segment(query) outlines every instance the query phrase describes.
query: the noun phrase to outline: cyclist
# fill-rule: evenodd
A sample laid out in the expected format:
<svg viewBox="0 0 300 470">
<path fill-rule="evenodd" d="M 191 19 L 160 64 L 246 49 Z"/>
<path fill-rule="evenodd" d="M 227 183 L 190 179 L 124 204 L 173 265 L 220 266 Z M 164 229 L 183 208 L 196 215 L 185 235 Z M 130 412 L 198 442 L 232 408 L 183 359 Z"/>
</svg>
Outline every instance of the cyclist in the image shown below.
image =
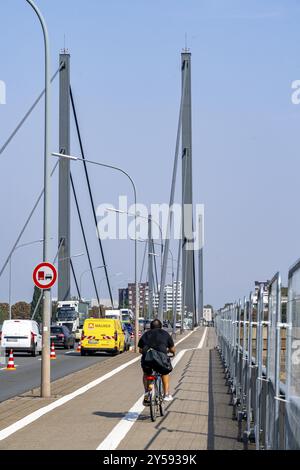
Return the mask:
<svg viewBox="0 0 300 470">
<path fill-rule="evenodd" d="M 176 352 L 174 342 L 170 334 L 162 328 L 162 322 L 158 319 L 154 319 L 151 323 L 149 331 L 145 332 L 138 342 L 139 351 L 142 355 L 141 364 L 143 371 L 143 382 L 145 393 L 143 405 L 149 405 L 148 396 L 148 385 L 147 376 L 154 374 L 152 368 L 148 367 L 144 364 L 144 359 L 148 349 L 151 348 L 161 352 L 165 354 L 169 362 L 171 360 L 167 355 L 168 352 L 172 353 L 174 357 Z M 165 374 L 167 375 L 162 375 L 162 380 L 164 392 L 164 401 L 170 401 L 173 399 L 169 391 L 170 383 L 169 378 L 169 374 Z"/>
</svg>

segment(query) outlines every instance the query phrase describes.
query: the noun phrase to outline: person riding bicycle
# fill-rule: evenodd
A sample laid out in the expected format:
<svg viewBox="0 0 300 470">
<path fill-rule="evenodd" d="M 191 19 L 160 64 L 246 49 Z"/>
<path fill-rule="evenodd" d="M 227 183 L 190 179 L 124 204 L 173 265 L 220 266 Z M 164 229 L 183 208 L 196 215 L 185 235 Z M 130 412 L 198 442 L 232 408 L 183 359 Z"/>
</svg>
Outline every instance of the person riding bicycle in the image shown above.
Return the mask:
<svg viewBox="0 0 300 470">
<path fill-rule="evenodd" d="M 147 376 L 152 375 L 153 373 L 153 368 L 145 364 L 145 358 L 147 351 L 151 348 L 166 355 L 165 360 L 170 363 L 170 359 L 168 355 L 168 352 L 172 353 L 174 357 L 176 352 L 174 342 L 170 334 L 162 328 L 162 322 L 158 319 L 154 319 L 151 323 L 150 330 L 143 334 L 138 343 L 139 351 L 142 355 L 141 364 L 143 371 L 143 382 L 145 393 L 143 405 L 149 405 L 148 396 L 148 383 Z M 170 401 L 173 399 L 169 391 L 170 384 L 169 377 L 169 373 L 162 375 L 162 380 L 164 392 L 164 401 Z"/>
</svg>

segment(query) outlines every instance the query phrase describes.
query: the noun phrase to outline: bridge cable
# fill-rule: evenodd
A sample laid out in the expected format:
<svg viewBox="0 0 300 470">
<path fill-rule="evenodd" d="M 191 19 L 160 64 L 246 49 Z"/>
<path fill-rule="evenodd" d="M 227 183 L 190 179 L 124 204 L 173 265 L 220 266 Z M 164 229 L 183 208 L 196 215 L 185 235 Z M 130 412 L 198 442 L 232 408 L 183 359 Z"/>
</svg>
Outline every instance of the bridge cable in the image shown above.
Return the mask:
<svg viewBox="0 0 300 470">
<path fill-rule="evenodd" d="M 144 252 L 142 265 L 140 279 L 140 284 L 142 281 L 143 274 L 145 262 L 146 252 L 147 252 L 148 240 L 145 244 L 145 247 Z"/>
<path fill-rule="evenodd" d="M 86 163 L 84 160 L 84 168 L 88 189 L 90 199 L 93 213 L 94 220 L 98 235 L 98 241 L 104 267 L 105 275 L 109 292 L 111 302 L 113 307 L 114 307 L 113 297 L 106 264 L 105 259 L 102 243 L 98 229 L 98 226 L 96 214 L 94 201 L 91 188 L 89 176 Z M 71 85 L 70 87 L 70 92 L 71 102 L 76 129 L 82 157 L 85 161 L 85 154 L 82 141 L 76 110 Z"/>
<path fill-rule="evenodd" d="M 157 267 L 156 256 L 154 256 L 154 262 L 155 274 L 155 278 L 157 291 L 158 293 L 158 276 Z M 152 245 L 152 250 L 151 250 L 155 255 L 155 247 L 153 239 L 151 239 Z"/>
<path fill-rule="evenodd" d="M 70 259 L 70 263 L 72 272 L 74 279 L 78 295 L 78 298 L 81 299 L 81 293 L 78 285 L 77 278 L 75 272 L 73 263 L 72 259 Z"/>
<path fill-rule="evenodd" d="M 45 88 L 34 102 L 32 106 L 30 107 L 28 111 L 21 120 L 15 129 L 0 149 L 0 156 L 18 132 L 27 119 L 35 108 L 45 93 Z M 52 77 L 51 79 L 51 83 L 52 83 L 58 74 L 64 66 L 65 65 L 62 61 L 58 69 Z"/>
<path fill-rule="evenodd" d="M 0 273 L 0 277 L 1 277 L 5 269 L 8 264 L 11 257 L 18 244 L 24 233 L 36 209 L 39 203 L 42 198 L 44 193 L 44 189 L 43 189 L 40 194 L 29 215 L 20 233 L 9 254 L 9 255 L 1 269 Z M 51 173 L 51 178 L 54 173 L 58 165 L 59 161 L 57 161 Z"/>
<path fill-rule="evenodd" d="M 170 198 L 168 213 L 168 218 L 166 238 L 163 257 L 163 263 L 161 277 L 160 291 L 159 300 L 158 317 L 161 321 L 163 318 L 164 289 L 166 278 L 167 264 L 168 260 L 171 228 L 173 219 L 173 212 L 172 207 L 174 202 L 175 188 L 177 176 L 178 161 L 179 151 L 179 147 L 181 134 L 181 130 L 183 110 L 184 101 L 186 89 L 186 60 L 183 64 L 183 71 L 184 69 L 183 78 L 182 93 L 181 97 L 176 140 L 175 153 L 173 167 L 172 180 Z"/>
<path fill-rule="evenodd" d="M 78 201 L 75 189 L 73 178 L 71 172 L 70 174 L 71 184 L 75 201 L 77 211 L 83 237 L 87 256 L 93 281 L 94 286 L 97 299 L 99 306 L 99 311 L 101 315 L 101 313 L 100 300 L 96 283 L 92 265 L 87 241 L 84 228 L 80 210 Z"/>
</svg>

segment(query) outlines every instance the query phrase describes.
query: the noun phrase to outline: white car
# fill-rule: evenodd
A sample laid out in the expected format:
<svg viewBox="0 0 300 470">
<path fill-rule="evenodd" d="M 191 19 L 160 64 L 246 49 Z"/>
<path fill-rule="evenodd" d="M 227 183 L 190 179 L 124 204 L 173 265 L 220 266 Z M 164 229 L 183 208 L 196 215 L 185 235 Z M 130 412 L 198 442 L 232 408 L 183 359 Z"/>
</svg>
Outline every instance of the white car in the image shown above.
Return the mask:
<svg viewBox="0 0 300 470">
<path fill-rule="evenodd" d="M 14 352 L 26 352 L 30 353 L 34 358 L 38 352 L 40 355 L 42 351 L 42 339 L 37 322 L 30 320 L 5 320 L 2 327 L 1 336 L 1 347 L 7 351 L 8 353 L 12 348 Z"/>
</svg>

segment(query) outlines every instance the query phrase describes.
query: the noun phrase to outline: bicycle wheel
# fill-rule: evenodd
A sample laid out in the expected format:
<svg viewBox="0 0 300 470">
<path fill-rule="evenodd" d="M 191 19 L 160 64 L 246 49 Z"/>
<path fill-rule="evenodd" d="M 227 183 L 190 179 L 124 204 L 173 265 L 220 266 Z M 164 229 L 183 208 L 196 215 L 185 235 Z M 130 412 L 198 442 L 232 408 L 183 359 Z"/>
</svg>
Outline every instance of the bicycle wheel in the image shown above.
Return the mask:
<svg viewBox="0 0 300 470">
<path fill-rule="evenodd" d="M 159 406 L 160 416 L 164 416 L 165 412 L 164 406 L 163 393 L 162 380 L 160 379 L 158 388 Z"/>
<path fill-rule="evenodd" d="M 151 390 L 150 395 L 150 413 L 152 422 L 155 422 L 156 420 L 157 412 L 156 395 L 156 389 L 154 385 L 152 392 Z"/>
</svg>

